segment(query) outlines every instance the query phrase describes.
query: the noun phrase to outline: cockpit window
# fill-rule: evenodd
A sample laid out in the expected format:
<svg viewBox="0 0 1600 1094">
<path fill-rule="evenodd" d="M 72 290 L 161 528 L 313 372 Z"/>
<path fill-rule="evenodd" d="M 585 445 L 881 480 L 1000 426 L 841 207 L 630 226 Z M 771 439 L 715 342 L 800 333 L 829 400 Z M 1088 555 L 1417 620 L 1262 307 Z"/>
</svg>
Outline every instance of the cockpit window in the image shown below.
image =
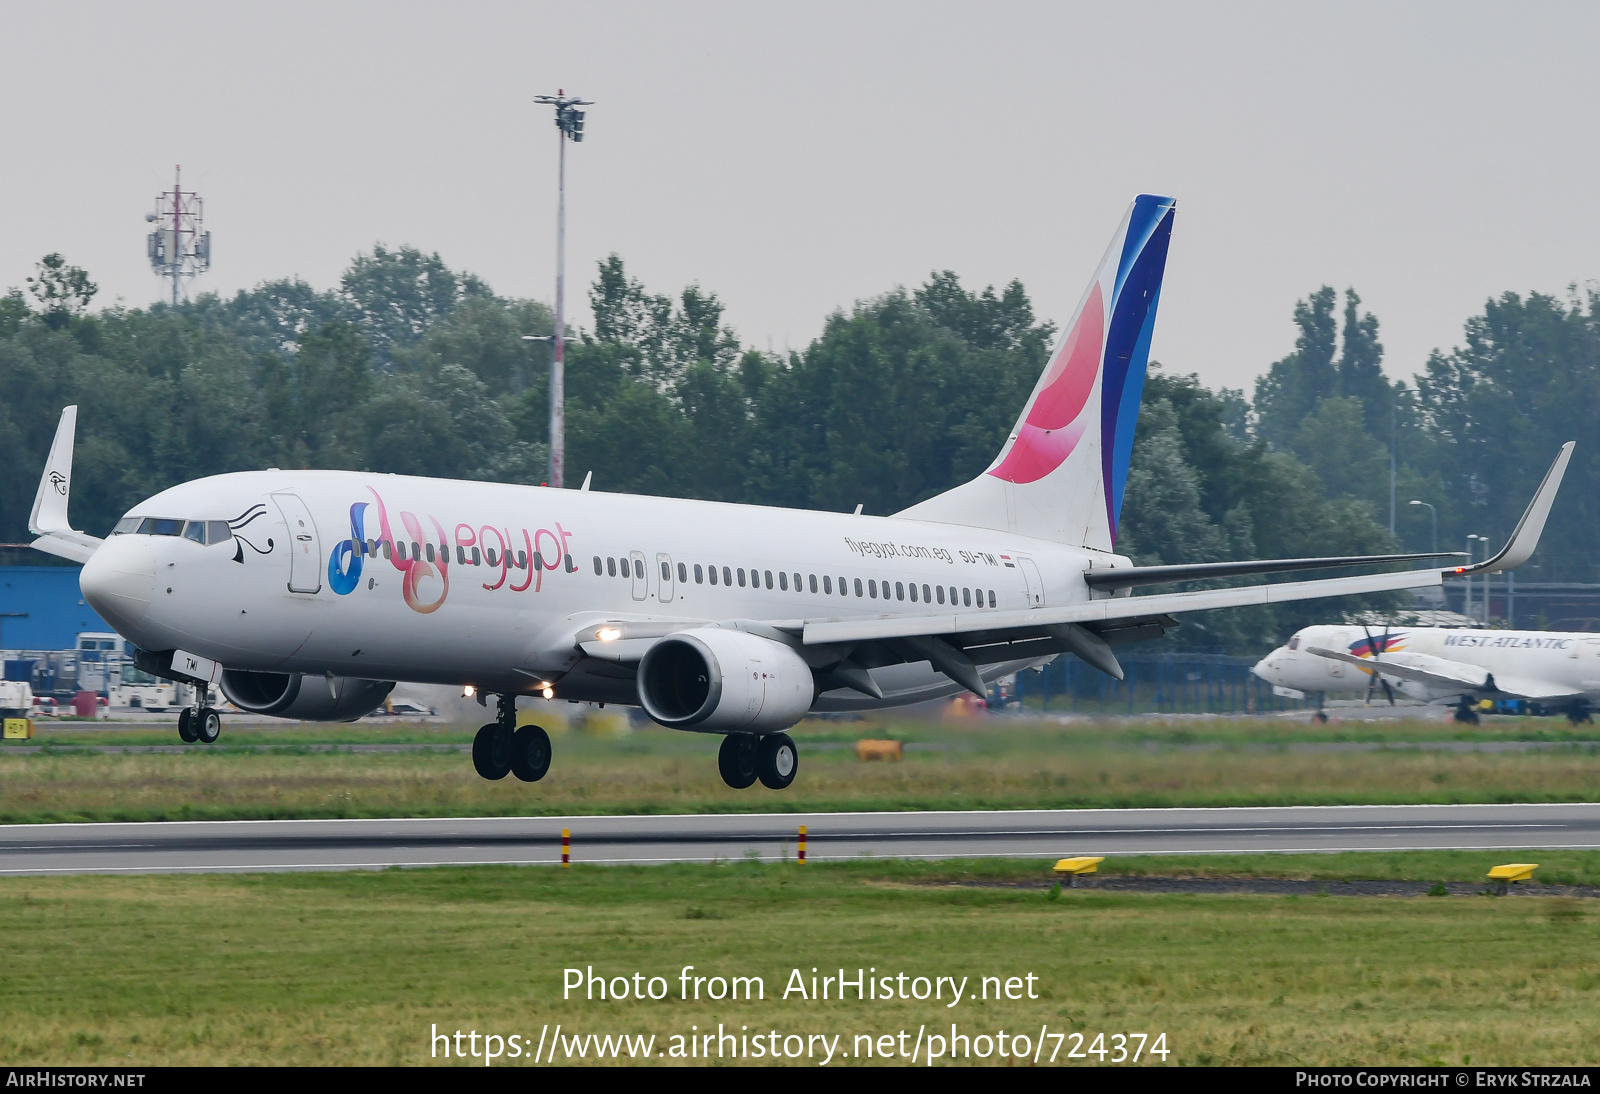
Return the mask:
<svg viewBox="0 0 1600 1094">
<path fill-rule="evenodd" d="M 186 521 L 174 518 L 161 518 L 129 516 L 119 521 L 113 531 L 113 535 L 133 533 L 158 536 L 179 536 L 201 545 L 216 544 L 231 541 L 232 533 L 228 521 Z"/>
<path fill-rule="evenodd" d="M 1292 650 L 1298 650 L 1300 639 L 1298 633 L 1289 640 L 1287 649 Z"/>
</svg>

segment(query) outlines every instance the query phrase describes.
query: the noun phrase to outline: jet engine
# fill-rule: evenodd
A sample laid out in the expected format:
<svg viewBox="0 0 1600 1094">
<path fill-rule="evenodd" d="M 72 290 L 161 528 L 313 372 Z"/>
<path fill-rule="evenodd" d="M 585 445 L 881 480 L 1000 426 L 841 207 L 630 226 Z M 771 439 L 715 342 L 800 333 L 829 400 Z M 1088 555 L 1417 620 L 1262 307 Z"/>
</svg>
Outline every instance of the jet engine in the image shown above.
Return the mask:
<svg viewBox="0 0 1600 1094">
<path fill-rule="evenodd" d="M 337 677 L 333 678 L 230 669 L 221 673 L 220 688 L 228 700 L 242 710 L 285 718 L 313 721 L 353 721 L 377 708 L 395 686 L 395 682 Z"/>
<path fill-rule="evenodd" d="M 795 724 L 807 713 L 817 691 L 811 669 L 796 651 L 784 644 L 735 629 L 697 628 L 669 634 L 653 644 L 640 661 L 637 677 L 639 695 L 644 709 L 655 721 L 670 728 L 710 732 L 777 732 Z"/>
</svg>

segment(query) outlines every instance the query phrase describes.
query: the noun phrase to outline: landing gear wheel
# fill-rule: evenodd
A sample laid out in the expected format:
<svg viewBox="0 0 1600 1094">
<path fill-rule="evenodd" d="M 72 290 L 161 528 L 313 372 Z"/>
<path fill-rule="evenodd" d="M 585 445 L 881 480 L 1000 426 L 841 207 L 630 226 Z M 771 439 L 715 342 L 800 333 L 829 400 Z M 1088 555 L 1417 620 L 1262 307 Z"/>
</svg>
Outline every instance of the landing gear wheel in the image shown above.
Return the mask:
<svg viewBox="0 0 1600 1094">
<path fill-rule="evenodd" d="M 758 775 L 758 756 L 761 740 L 753 734 L 743 733 L 730 733 L 725 736 L 719 751 L 718 764 L 721 777 L 728 786 L 735 789 L 745 789 L 754 784 Z"/>
<path fill-rule="evenodd" d="M 510 771 L 522 782 L 536 782 L 542 779 L 548 771 L 552 756 L 551 742 L 546 732 L 540 726 L 529 725 L 518 728 L 513 734 L 510 752 Z"/>
<path fill-rule="evenodd" d="M 186 707 L 179 712 L 178 731 L 181 740 L 185 743 L 195 743 L 198 739 L 198 735 L 193 725 L 192 710 Z"/>
<path fill-rule="evenodd" d="M 481 777 L 491 780 L 502 780 L 511 770 L 511 750 L 509 744 L 511 735 L 502 733 L 498 723 L 489 723 L 480 728 L 474 739 L 472 751 L 473 764 L 476 771 Z"/>
<path fill-rule="evenodd" d="M 1570 724 L 1575 727 L 1579 725 L 1592 723 L 1593 719 L 1589 708 L 1584 704 L 1567 709 L 1566 715 Z"/>
<path fill-rule="evenodd" d="M 197 717 L 191 716 L 191 724 L 199 741 L 208 744 L 215 743 L 220 735 L 221 727 L 220 713 L 211 708 L 202 708 L 198 713 Z"/>
<path fill-rule="evenodd" d="M 798 757 L 796 745 L 787 734 L 779 733 L 760 737 L 757 751 L 757 774 L 763 785 L 770 789 L 779 790 L 787 788 L 794 780 L 798 767 Z"/>
<path fill-rule="evenodd" d="M 1458 724 L 1477 725 L 1481 723 L 1477 710 L 1464 704 L 1457 707 L 1453 714 L 1453 721 Z"/>
<path fill-rule="evenodd" d="M 1325 711 L 1317 710 L 1312 714 L 1312 720 L 1320 724 L 1327 724 L 1329 721 L 1329 717 Z"/>
</svg>

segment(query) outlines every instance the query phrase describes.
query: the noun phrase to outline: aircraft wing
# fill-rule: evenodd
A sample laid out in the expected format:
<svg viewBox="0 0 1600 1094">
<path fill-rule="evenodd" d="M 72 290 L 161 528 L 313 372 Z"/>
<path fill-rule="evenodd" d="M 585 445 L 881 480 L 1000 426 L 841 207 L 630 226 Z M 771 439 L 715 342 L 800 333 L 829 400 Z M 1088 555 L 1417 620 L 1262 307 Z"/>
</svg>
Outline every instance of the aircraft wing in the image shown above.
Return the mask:
<svg viewBox="0 0 1600 1094">
<path fill-rule="evenodd" d="M 39 537 L 30 544 L 38 550 L 82 563 L 91 557 L 103 541 L 98 538 L 72 529 L 68 517 L 68 506 L 71 481 L 77 405 L 64 407 L 38 489 L 28 523 L 29 531 Z"/>
<path fill-rule="evenodd" d="M 1492 688 L 1492 673 L 1477 666 L 1425 655 L 1408 657 L 1403 660 L 1398 654 L 1376 660 L 1353 655 L 1346 652 L 1319 647 L 1308 647 L 1307 651 L 1317 656 L 1358 666 L 1366 671 L 1446 689 L 1485 690 Z"/>
<path fill-rule="evenodd" d="M 1346 652 L 1311 646 L 1307 651 L 1318 656 L 1355 665 L 1368 672 L 1416 682 L 1446 690 L 1462 689 L 1478 692 L 1488 692 L 1535 700 L 1553 700 L 1575 697 L 1584 693 L 1581 689 L 1532 678 L 1496 674 L 1479 666 L 1423 654 L 1395 653 L 1376 659 L 1359 657 Z"/>
</svg>

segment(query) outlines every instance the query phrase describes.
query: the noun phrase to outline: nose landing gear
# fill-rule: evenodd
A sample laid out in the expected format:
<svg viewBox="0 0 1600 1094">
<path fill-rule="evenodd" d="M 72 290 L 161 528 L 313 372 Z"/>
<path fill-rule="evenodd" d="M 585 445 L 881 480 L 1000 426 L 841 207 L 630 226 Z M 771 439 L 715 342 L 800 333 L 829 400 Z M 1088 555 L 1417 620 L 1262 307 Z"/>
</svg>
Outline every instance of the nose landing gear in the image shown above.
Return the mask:
<svg viewBox="0 0 1600 1094">
<path fill-rule="evenodd" d="M 482 726 L 474 738 L 472 753 L 474 768 L 482 778 L 498 781 L 511 773 L 523 782 L 538 782 L 548 771 L 552 756 L 552 747 L 547 732 L 540 727 L 532 725 L 517 727 L 515 723 L 515 695 L 501 695 L 497 707 L 497 721 Z"/>
</svg>

